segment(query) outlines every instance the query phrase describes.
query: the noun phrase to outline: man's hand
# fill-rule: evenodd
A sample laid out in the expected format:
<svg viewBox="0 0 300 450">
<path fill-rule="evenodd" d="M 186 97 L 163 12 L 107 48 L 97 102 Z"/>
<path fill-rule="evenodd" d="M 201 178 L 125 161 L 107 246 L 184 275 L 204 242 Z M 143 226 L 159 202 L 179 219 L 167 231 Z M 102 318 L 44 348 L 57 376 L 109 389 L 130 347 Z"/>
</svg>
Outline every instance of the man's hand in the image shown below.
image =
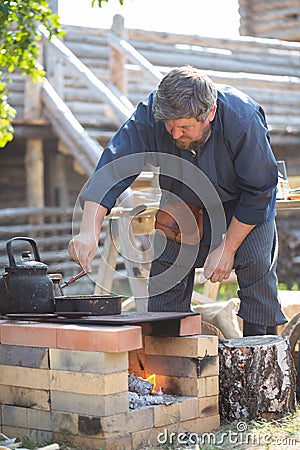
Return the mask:
<svg viewBox="0 0 300 450">
<path fill-rule="evenodd" d="M 229 278 L 231 271 L 234 266 L 234 258 L 236 252 L 244 240 L 253 229 L 255 225 L 246 224 L 233 217 L 226 233 L 226 237 L 218 247 L 209 254 L 204 265 L 204 274 L 206 278 L 213 282 L 221 282 Z"/>
<path fill-rule="evenodd" d="M 204 265 L 204 272 L 205 278 L 210 280 L 212 282 L 221 282 L 229 278 L 232 269 L 234 265 L 234 259 L 235 253 L 233 252 L 225 251 L 225 246 L 223 242 L 213 251 L 209 254 Z"/>
<path fill-rule="evenodd" d="M 98 250 L 98 240 L 103 220 L 107 213 L 107 208 L 94 202 L 89 201 L 85 201 L 82 220 L 79 234 L 72 238 L 68 246 L 69 253 L 71 258 L 84 269 L 91 273 L 91 264 Z"/>
<path fill-rule="evenodd" d="M 92 261 L 97 253 L 98 247 L 98 242 L 96 241 L 93 233 L 87 234 L 80 233 L 73 238 L 69 243 L 68 248 L 69 253 L 71 258 L 84 269 L 90 272 L 92 271 L 91 266 Z"/>
</svg>

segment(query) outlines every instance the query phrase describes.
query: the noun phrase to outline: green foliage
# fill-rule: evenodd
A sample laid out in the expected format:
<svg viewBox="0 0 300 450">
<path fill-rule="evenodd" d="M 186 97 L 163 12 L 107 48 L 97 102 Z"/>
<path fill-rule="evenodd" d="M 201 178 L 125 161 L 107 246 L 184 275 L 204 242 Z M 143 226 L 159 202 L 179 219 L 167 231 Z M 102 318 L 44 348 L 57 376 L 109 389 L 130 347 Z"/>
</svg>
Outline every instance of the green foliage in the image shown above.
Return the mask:
<svg viewBox="0 0 300 450">
<path fill-rule="evenodd" d="M 7 100 L 7 91 L 6 84 L 1 78 L 1 71 L 0 74 L 0 148 L 5 146 L 7 142 L 11 141 L 13 138 L 13 128 L 11 123 L 14 118 L 16 114 L 15 109 L 10 106 Z"/>
<path fill-rule="evenodd" d="M 107 4 L 109 0 L 97 0 L 98 6 L 101 7 L 102 7 L 102 3 L 106 2 Z M 92 0 L 92 6 L 93 8 L 96 2 L 96 0 Z M 124 3 L 124 1 L 123 0 L 119 0 L 119 2 L 122 6 Z"/>
<path fill-rule="evenodd" d="M 12 140 L 13 134 L 12 120 L 15 116 L 16 112 L 7 101 L 7 83 L 10 79 L 10 74 L 18 70 L 24 75 L 28 75 L 36 82 L 42 79 L 44 75 L 43 67 L 38 64 L 39 44 L 40 36 L 38 33 L 38 25 L 43 24 L 50 34 L 50 38 L 53 35 L 58 36 L 62 34 L 60 27 L 58 15 L 52 13 L 48 6 L 48 2 L 44 0 L 24 0 L 20 1 L 8 0 L 2 0 L 0 3 L 0 67 L 4 68 L 2 72 L 0 70 L 0 147 L 4 147 L 8 141 Z"/>
</svg>

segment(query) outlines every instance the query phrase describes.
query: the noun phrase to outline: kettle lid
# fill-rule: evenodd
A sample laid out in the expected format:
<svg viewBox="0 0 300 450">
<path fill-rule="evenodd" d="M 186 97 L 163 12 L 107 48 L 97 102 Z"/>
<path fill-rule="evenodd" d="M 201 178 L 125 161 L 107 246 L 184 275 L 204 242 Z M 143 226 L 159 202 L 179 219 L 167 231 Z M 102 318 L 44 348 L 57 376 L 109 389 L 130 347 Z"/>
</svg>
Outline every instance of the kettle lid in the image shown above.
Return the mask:
<svg viewBox="0 0 300 450">
<path fill-rule="evenodd" d="M 24 251 L 21 253 L 21 257 L 20 261 L 15 262 L 15 268 L 20 269 L 47 269 L 47 265 L 40 261 L 35 260 L 32 255 L 30 251 Z"/>
<path fill-rule="evenodd" d="M 9 259 L 10 266 L 5 268 L 6 270 L 11 268 L 24 269 L 47 269 L 48 266 L 41 261 L 36 242 L 32 239 L 27 237 L 17 237 L 9 240 L 6 245 Z M 18 240 L 23 241 L 27 241 L 31 246 L 33 253 L 28 250 L 22 251 L 20 261 L 16 262 L 12 249 L 12 242 L 13 242 Z"/>
</svg>

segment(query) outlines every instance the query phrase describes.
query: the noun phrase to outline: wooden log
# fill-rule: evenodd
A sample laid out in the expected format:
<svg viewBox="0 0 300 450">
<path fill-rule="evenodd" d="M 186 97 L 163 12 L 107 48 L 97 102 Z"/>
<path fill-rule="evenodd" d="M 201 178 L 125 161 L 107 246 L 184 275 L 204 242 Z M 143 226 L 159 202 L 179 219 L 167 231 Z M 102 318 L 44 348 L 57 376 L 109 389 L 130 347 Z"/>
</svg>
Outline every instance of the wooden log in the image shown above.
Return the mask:
<svg viewBox="0 0 300 450">
<path fill-rule="evenodd" d="M 128 29 L 128 34 L 130 42 L 135 46 L 135 41 L 164 43 L 175 44 L 181 44 L 200 45 L 211 48 L 217 45 L 220 48 L 225 48 L 234 51 L 238 50 L 242 48 L 249 49 L 249 51 L 261 49 L 262 53 L 271 48 L 277 49 L 284 48 L 294 50 L 299 49 L 299 43 L 295 42 L 287 42 L 274 39 L 263 38 L 255 36 L 241 36 L 237 38 L 217 38 L 198 35 L 186 35 L 153 31 L 132 29 Z M 269 3 L 273 5 L 273 1 Z"/>
<path fill-rule="evenodd" d="M 276 54 L 272 48 L 270 52 L 266 48 L 264 52 L 250 52 L 243 46 L 239 49 L 234 50 L 226 49 L 215 46 L 209 48 L 198 45 L 181 44 L 176 46 L 172 45 L 154 44 L 150 43 L 137 47 L 138 51 L 154 65 L 174 65 L 175 60 L 177 65 L 186 63 L 187 55 L 189 59 L 189 63 L 209 69 L 228 71 L 240 71 L 256 73 L 268 73 L 274 75 L 295 75 L 298 70 L 299 73 L 299 62 L 295 57 L 296 55 L 289 51 L 276 49 Z M 263 58 L 265 64 L 261 64 Z M 172 57 L 172 62 L 169 58 Z"/>
<path fill-rule="evenodd" d="M 278 44 L 271 47 L 271 45 L 264 46 L 263 48 L 254 46 L 249 48 L 248 42 L 239 42 L 239 46 L 233 45 L 229 42 L 228 46 L 224 46 L 223 42 L 219 40 L 206 41 L 202 42 L 202 39 L 198 39 L 198 45 L 192 42 L 189 44 L 172 44 L 162 42 L 158 43 L 150 41 L 132 41 L 131 47 L 148 58 L 147 52 L 152 52 L 159 61 L 164 61 L 164 55 L 168 55 L 173 54 L 175 62 L 182 52 L 181 58 L 188 53 L 190 58 L 192 55 L 197 56 L 210 57 L 212 62 L 215 63 L 217 53 L 218 57 L 217 60 L 222 69 L 223 60 L 241 60 L 241 63 L 250 64 L 253 57 L 257 61 L 256 68 L 257 72 L 265 72 L 274 71 L 275 74 L 286 74 L 287 71 L 291 71 L 294 65 L 297 64 L 297 59 L 295 54 L 296 48 L 292 51 L 284 46 Z M 89 49 L 84 48 L 82 43 L 77 43 L 76 46 L 72 43 L 68 43 L 73 52 L 84 61 L 86 65 L 90 65 L 86 56 L 90 53 L 90 59 L 98 53 L 100 48 L 89 45 Z M 109 56 L 107 52 L 107 44 L 101 52 L 101 57 L 107 60 Z M 266 58 L 264 66 L 260 63 L 262 56 Z M 99 54 L 94 63 L 97 64 L 100 56 Z M 115 42 L 120 47 L 120 43 Z M 154 63 L 150 56 L 150 61 Z M 273 51 L 276 46 L 276 52 Z M 208 66 L 210 61 L 207 61 Z M 254 66 L 253 71 L 256 71 Z"/>
<path fill-rule="evenodd" d="M 95 76 L 92 71 L 85 66 L 59 39 L 54 36 L 52 37 L 51 41 L 48 40 L 49 34 L 43 26 L 39 26 L 39 30 L 43 37 L 43 42 L 48 45 L 56 49 L 56 50 L 66 63 L 70 64 L 73 68 L 75 73 L 87 82 L 87 84 L 95 90 L 95 96 L 97 92 L 114 109 L 121 121 L 127 120 L 133 110 L 133 106 L 130 111 L 127 106 L 125 106 L 121 100 L 108 89 L 106 85 Z"/>
<path fill-rule="evenodd" d="M 155 58 L 161 63 L 165 61 L 163 57 L 173 54 L 176 61 L 178 52 L 179 57 L 181 52 L 189 54 L 189 59 L 194 53 L 194 57 L 205 56 L 208 64 L 210 60 L 214 64 L 218 60 L 219 68 L 223 61 L 229 61 L 242 60 L 242 62 L 247 64 L 251 63 L 251 57 L 259 57 L 264 59 L 265 65 L 257 64 L 257 72 L 267 72 L 271 70 L 278 74 L 285 74 L 289 71 L 298 66 L 298 59 L 295 52 L 299 52 L 299 46 L 291 44 L 289 47 L 287 43 L 276 40 L 261 39 L 260 41 L 255 38 L 248 37 L 243 39 L 228 40 L 212 38 L 207 38 L 199 36 L 197 38 L 186 40 L 186 36 L 174 35 L 173 41 L 168 38 L 164 39 L 164 33 L 161 34 L 162 37 L 156 42 L 152 40 L 153 34 L 149 35 L 145 32 L 142 36 L 138 36 L 140 40 L 131 39 L 131 44 L 138 52 L 143 54 L 147 59 L 148 55 L 144 52 L 152 52 Z M 84 60 L 85 52 L 80 49 L 80 43 L 78 43 L 78 48 L 74 52 L 81 55 Z M 96 50 L 102 54 L 103 50 L 99 47 L 93 51 L 96 55 Z M 155 63 L 155 59 L 153 60 L 150 54 L 149 58 L 152 63 Z M 128 30 L 128 34 L 132 36 L 131 30 Z M 184 46 L 189 47 L 184 52 Z M 91 55 L 93 52 L 90 48 Z M 198 52 L 202 49 L 202 53 Z M 179 65 L 177 60 L 176 65 Z M 255 71 L 255 66 L 252 70 Z"/>
<path fill-rule="evenodd" d="M 282 8 L 284 7 L 273 8 L 272 10 L 268 10 L 264 11 L 264 15 L 259 13 L 254 15 L 255 21 L 255 25 L 264 23 L 269 24 L 278 22 L 282 22 L 283 20 L 288 21 L 294 21 L 294 24 L 297 20 L 297 16 L 299 9 L 299 2 L 298 5 L 295 5 L 290 7 Z"/>
<path fill-rule="evenodd" d="M 109 49 L 107 46 L 107 42 L 105 42 L 97 44 L 96 43 L 92 44 L 88 42 L 84 42 L 80 41 L 76 42 L 73 41 L 69 42 L 68 40 L 68 49 L 72 51 L 78 58 L 82 59 L 87 58 L 96 59 L 98 54 L 99 58 L 103 58 L 108 59 L 109 57 Z M 98 52 L 97 51 L 98 48 Z"/>
<path fill-rule="evenodd" d="M 66 40 L 75 41 L 82 40 L 90 42 L 95 42 L 93 41 L 100 42 L 107 41 L 108 30 L 106 29 L 81 26 L 74 25 L 64 24 L 64 30 L 66 30 L 66 35 L 64 39 Z"/>
<path fill-rule="evenodd" d="M 141 378 L 137 377 L 131 372 L 128 377 L 128 390 L 132 392 L 135 392 L 141 395 L 143 395 L 150 394 L 153 388 L 153 384 L 146 380 Z"/>
<path fill-rule="evenodd" d="M 239 0 L 239 6 L 243 5 L 247 8 L 250 4 L 251 10 L 252 11 L 257 13 L 263 13 L 267 10 L 271 9 L 279 9 L 284 7 L 285 6 L 299 6 L 299 1 L 297 0 L 272 0 L 272 2 L 264 0 L 260 1 L 251 0 L 251 2 L 248 1 L 250 0 Z"/>
<path fill-rule="evenodd" d="M 76 119 L 67 106 L 58 95 L 50 84 L 46 80 L 42 85 L 43 89 L 42 94 L 43 101 L 46 108 L 48 118 L 56 130 L 58 135 L 73 152 L 74 157 L 86 171 L 89 176 L 92 173 L 102 150 L 97 143 L 93 139 L 89 137 L 87 133 Z"/>
<path fill-rule="evenodd" d="M 298 313 L 292 318 L 284 328 L 281 334 L 281 336 L 286 337 L 289 341 L 292 352 L 293 352 L 299 339 L 300 333 L 300 313 Z"/>
<path fill-rule="evenodd" d="M 126 39 L 126 31 L 124 25 L 124 18 L 120 15 L 114 15 L 113 22 L 109 40 L 110 48 L 110 57 L 109 61 L 110 65 L 110 79 L 112 84 L 123 94 L 127 95 L 127 76 L 125 68 L 126 60 L 124 52 L 112 44 L 111 36 L 114 35 L 122 39 Z"/>
<path fill-rule="evenodd" d="M 232 339 L 221 343 L 219 347 L 220 367 L 220 415 L 224 420 L 251 419 L 259 417 L 268 418 L 278 417 L 295 410 L 296 402 L 296 373 L 290 347 L 288 340 L 280 336 L 253 336 L 249 337 Z"/>
<path fill-rule="evenodd" d="M 23 112 L 25 120 L 29 119 L 30 121 L 34 120 L 35 121 L 40 121 L 42 114 L 42 107 L 40 99 L 40 94 L 41 88 L 40 83 L 35 83 L 31 77 L 27 76 L 25 81 L 24 102 L 24 112 Z M 41 63 L 43 59 L 43 48 L 40 44 L 39 49 L 38 62 Z"/>
<path fill-rule="evenodd" d="M 31 78 L 27 77 L 26 79 L 24 95 L 24 108 L 23 115 L 25 120 L 31 122 L 39 123 L 43 123 L 45 121 L 42 117 L 42 107 L 40 99 L 40 92 L 41 88 L 39 83 L 35 83 Z M 16 96 L 13 97 L 16 99 Z"/>
<path fill-rule="evenodd" d="M 126 54 L 128 58 L 131 62 L 136 63 L 152 78 L 157 82 L 161 81 L 162 74 L 154 67 L 152 63 L 138 52 L 131 44 L 123 39 L 118 38 L 118 36 L 112 33 L 110 39 L 111 43 L 113 47 L 120 50 Z"/>
<path fill-rule="evenodd" d="M 269 35 L 265 34 L 266 33 L 271 32 L 273 33 L 268 36 L 272 37 L 276 37 L 277 30 L 283 29 L 285 32 L 292 28 L 293 30 L 295 27 L 295 22 L 293 22 L 289 23 L 287 20 L 283 19 L 279 19 L 275 21 L 273 21 L 270 23 L 267 22 L 263 23 L 255 23 L 255 25 L 253 28 L 257 34 L 263 33 L 267 36 Z"/>
<path fill-rule="evenodd" d="M 106 236 L 101 254 L 96 281 L 94 289 L 94 294 L 102 295 L 109 294 L 112 290 L 113 280 L 115 272 L 117 259 L 118 254 L 119 236 L 116 235 L 112 236 L 111 231 L 110 225 L 107 229 Z"/>
<path fill-rule="evenodd" d="M 44 205 L 44 166 L 43 143 L 42 139 L 28 139 L 26 146 L 25 166 L 26 172 L 26 190 L 27 204 L 29 207 L 33 207 L 42 208 Z M 37 216 L 33 216 L 29 219 L 31 223 L 42 223 L 42 217 Z"/>
</svg>

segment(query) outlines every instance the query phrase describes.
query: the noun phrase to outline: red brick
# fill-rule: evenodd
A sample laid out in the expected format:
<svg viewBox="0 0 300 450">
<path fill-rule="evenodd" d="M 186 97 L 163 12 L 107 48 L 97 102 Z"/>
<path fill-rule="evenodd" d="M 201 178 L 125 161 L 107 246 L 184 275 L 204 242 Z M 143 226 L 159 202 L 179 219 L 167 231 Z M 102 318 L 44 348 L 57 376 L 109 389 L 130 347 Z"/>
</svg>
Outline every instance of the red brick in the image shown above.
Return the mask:
<svg viewBox="0 0 300 450">
<path fill-rule="evenodd" d="M 58 348 L 77 350 L 83 350 L 107 352 L 122 352 L 131 350 L 142 347 L 142 338 L 141 327 L 137 326 L 97 326 L 75 325 L 63 325 L 57 332 Z"/>
<path fill-rule="evenodd" d="M 49 347 L 56 348 L 56 332 L 59 325 L 53 324 L 15 321 L 17 322 L 1 323 L 0 327 L 1 331 L 1 343 L 3 344 L 18 345 L 22 346 L 45 347 Z"/>
<path fill-rule="evenodd" d="M 196 315 L 194 316 L 189 316 L 180 320 L 180 326 L 179 335 L 181 336 L 185 336 L 196 335 L 201 334 L 202 331 L 201 326 L 201 317 L 200 315 Z"/>
</svg>

